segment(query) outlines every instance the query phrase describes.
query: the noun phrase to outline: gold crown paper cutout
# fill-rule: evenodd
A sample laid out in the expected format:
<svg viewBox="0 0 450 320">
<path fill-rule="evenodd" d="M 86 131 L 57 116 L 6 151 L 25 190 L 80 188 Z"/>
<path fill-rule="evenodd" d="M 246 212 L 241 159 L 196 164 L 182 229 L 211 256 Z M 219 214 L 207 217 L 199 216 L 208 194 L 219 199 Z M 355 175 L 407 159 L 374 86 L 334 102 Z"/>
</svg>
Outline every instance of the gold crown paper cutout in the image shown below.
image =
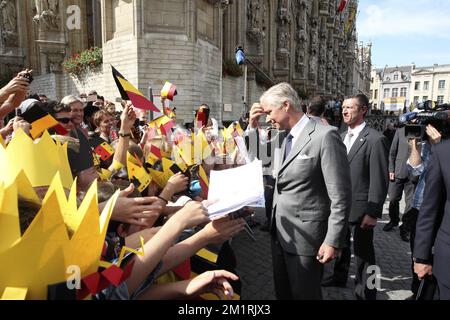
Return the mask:
<svg viewBox="0 0 450 320">
<path fill-rule="evenodd" d="M 176 164 L 180 170 L 184 172 L 188 169 L 187 168 L 184 164 L 181 163 L 177 164 L 173 161 L 167 158 L 162 158 L 161 162 L 161 166 L 160 170 L 159 170 L 152 168 L 149 169 L 152 179 L 159 187 L 163 189 L 167 184 L 170 178 L 176 174 L 172 171 L 172 169 Z"/>
<path fill-rule="evenodd" d="M 9 185 L 15 180 L 20 171 L 24 171 L 32 186 L 35 187 L 49 186 L 58 171 L 61 177 L 62 183 L 66 189 L 70 189 L 73 183 L 73 180 L 67 154 L 67 144 L 62 145 L 58 140 L 53 140 L 47 131 L 37 143 L 21 130 L 19 130 L 6 148 L 0 145 L 0 166 L 3 170 L 0 170 L 0 180 Z"/>
<path fill-rule="evenodd" d="M 0 267 L 2 275 L 0 279 L 0 295 L 10 297 L 15 294 L 27 299 L 34 300 L 47 299 L 47 286 L 53 285 L 67 281 L 70 274 L 66 273 L 69 267 L 79 267 L 81 278 L 91 274 L 97 272 L 108 224 L 118 196 L 118 192 L 109 200 L 100 216 L 97 201 L 97 182 L 93 183 L 79 209 L 76 203 L 76 187 L 74 183 L 67 200 L 61 178 L 59 173 L 55 176 L 42 203 L 41 209 L 22 236 L 19 223 L 18 202 L 19 196 L 35 202 L 39 201 L 30 183 L 24 173 L 20 172 L 10 185 L 0 182 Z"/>
</svg>

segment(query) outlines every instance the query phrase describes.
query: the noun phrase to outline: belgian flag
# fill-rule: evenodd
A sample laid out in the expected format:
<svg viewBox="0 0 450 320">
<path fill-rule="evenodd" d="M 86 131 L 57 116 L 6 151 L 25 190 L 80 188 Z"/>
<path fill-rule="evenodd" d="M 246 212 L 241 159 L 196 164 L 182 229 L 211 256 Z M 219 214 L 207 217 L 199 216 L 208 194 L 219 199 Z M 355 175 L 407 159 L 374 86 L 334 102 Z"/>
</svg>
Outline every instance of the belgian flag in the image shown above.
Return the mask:
<svg viewBox="0 0 450 320">
<path fill-rule="evenodd" d="M 68 133 L 60 124 L 56 119 L 43 109 L 39 103 L 36 103 L 24 113 L 21 116 L 24 120 L 31 124 L 30 134 L 34 140 L 41 135 L 44 131 L 49 129 L 54 128 L 58 135 L 67 135 Z"/>
<path fill-rule="evenodd" d="M 203 193 L 204 191 L 205 196 L 208 197 L 209 189 L 209 180 L 207 175 L 202 165 L 200 165 L 199 168 L 199 174 L 198 172 L 199 182 L 200 183 Z"/>
<path fill-rule="evenodd" d="M 115 68 L 111 66 L 112 68 L 113 77 L 123 100 L 127 100 L 132 102 L 133 106 L 139 109 L 154 111 L 154 112 L 161 113 L 161 112 L 154 104 L 154 103 L 149 100 L 135 87 L 120 74 Z"/>
<path fill-rule="evenodd" d="M 95 153 L 100 156 L 101 160 L 103 161 L 107 161 L 110 157 L 114 155 L 115 151 L 108 143 L 101 138 L 99 137 L 95 137 L 97 138 L 91 138 L 90 143 L 93 148 Z"/>
<path fill-rule="evenodd" d="M 207 126 L 208 124 L 210 113 L 210 109 L 203 106 L 197 110 L 195 118 L 196 118 L 195 123 L 196 128 L 200 129 L 201 128 Z"/>
<path fill-rule="evenodd" d="M 178 94 L 177 89 L 177 87 L 173 84 L 167 81 L 164 86 L 161 92 L 161 97 L 163 97 L 168 99 L 171 101 L 173 101 L 175 96 Z"/>
</svg>

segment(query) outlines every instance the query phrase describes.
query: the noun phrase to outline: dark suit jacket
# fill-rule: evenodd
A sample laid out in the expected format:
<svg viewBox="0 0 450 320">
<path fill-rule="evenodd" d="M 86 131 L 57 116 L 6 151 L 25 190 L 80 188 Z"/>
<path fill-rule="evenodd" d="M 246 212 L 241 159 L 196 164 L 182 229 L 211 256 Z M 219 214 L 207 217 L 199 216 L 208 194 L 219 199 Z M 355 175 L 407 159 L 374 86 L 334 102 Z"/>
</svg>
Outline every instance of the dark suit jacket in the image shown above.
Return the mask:
<svg viewBox="0 0 450 320">
<path fill-rule="evenodd" d="M 350 167 L 352 191 L 352 206 L 349 221 L 351 223 L 359 223 L 366 214 L 375 218 L 381 218 L 384 204 L 387 194 L 389 182 L 388 167 L 388 139 L 376 130 L 369 128 L 367 125 L 358 137 L 352 147 L 348 155 Z M 341 137 L 345 139 L 347 131 Z"/>
<path fill-rule="evenodd" d="M 414 257 L 425 260 L 431 260 L 432 256 L 431 252 L 434 244 L 434 255 L 433 272 L 439 282 L 442 282 L 445 286 L 450 287 L 450 164 L 450 140 L 446 140 L 437 145 L 432 147 L 432 152 L 430 156 L 427 175 L 426 176 L 426 186 L 424 196 L 424 200 L 419 213 L 416 229 L 416 233 L 414 253 Z"/>
<path fill-rule="evenodd" d="M 401 128 L 396 131 L 392 144 L 390 151 L 389 160 L 389 172 L 394 172 L 397 179 L 404 179 L 408 178 L 408 171 L 407 162 L 409 155 L 409 145 L 405 135 L 405 128 Z"/>
</svg>

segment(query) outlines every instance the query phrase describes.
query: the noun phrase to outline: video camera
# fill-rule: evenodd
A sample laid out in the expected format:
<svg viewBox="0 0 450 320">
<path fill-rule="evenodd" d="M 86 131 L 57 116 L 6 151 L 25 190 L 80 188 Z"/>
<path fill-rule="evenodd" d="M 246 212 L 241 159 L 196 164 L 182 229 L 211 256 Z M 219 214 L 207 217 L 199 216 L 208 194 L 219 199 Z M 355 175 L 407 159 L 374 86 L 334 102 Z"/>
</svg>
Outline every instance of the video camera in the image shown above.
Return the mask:
<svg viewBox="0 0 450 320">
<path fill-rule="evenodd" d="M 418 111 L 407 113 L 401 116 L 399 120 L 401 125 L 405 125 L 405 134 L 407 139 L 419 139 L 423 141 L 428 139 L 428 136 L 426 132 L 426 126 L 431 125 L 439 131 L 443 139 L 447 138 L 450 134 L 450 128 L 449 124 L 450 118 L 450 104 L 443 104 L 439 105 L 432 101 L 427 101 L 417 105 Z"/>
</svg>

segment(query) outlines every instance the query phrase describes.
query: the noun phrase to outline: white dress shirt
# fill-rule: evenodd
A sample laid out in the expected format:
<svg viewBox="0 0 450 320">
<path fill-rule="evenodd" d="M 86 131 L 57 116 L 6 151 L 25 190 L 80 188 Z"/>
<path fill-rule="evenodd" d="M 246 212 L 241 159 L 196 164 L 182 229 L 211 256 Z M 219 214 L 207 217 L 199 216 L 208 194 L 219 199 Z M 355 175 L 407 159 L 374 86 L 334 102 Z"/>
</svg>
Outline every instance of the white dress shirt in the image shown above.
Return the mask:
<svg viewBox="0 0 450 320">
<path fill-rule="evenodd" d="M 291 130 L 289 134 L 290 134 L 293 136 L 292 147 L 294 147 L 300 136 L 303 131 L 307 125 L 311 120 L 305 115 L 303 115 L 301 119 L 299 121 Z"/>
<path fill-rule="evenodd" d="M 349 153 L 353 145 L 356 141 L 359 136 L 366 126 L 366 122 L 363 122 L 362 124 L 358 126 L 353 129 L 349 128 L 348 131 L 348 132 L 344 140 L 344 144 L 346 145 L 347 149 L 347 153 Z"/>
</svg>

